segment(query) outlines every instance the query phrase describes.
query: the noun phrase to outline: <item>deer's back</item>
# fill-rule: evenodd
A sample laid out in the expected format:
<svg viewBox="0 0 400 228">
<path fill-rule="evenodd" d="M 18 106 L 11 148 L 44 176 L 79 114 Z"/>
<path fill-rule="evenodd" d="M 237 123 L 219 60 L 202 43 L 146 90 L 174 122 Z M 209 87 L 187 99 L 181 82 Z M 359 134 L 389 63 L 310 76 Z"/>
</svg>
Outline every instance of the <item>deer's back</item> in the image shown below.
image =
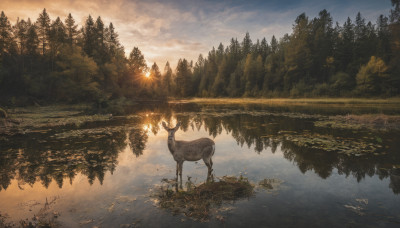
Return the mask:
<svg viewBox="0 0 400 228">
<path fill-rule="evenodd" d="M 177 149 L 174 154 L 174 158 L 178 159 L 179 160 L 181 159 L 191 161 L 196 161 L 200 159 L 204 156 L 212 156 L 212 155 L 215 145 L 214 141 L 208 138 L 201 138 L 196 140 L 190 141 L 176 141 L 176 145 Z"/>
</svg>

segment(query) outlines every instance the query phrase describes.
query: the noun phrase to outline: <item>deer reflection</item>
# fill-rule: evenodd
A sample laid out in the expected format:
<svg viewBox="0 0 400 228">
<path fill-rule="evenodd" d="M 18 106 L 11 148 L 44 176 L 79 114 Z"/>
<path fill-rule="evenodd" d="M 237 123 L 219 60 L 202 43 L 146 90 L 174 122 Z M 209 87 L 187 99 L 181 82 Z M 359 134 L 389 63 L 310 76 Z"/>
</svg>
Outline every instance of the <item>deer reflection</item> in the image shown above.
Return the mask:
<svg viewBox="0 0 400 228">
<path fill-rule="evenodd" d="M 207 180 L 209 180 L 211 176 L 213 162 L 212 161 L 212 157 L 215 151 L 215 145 L 214 141 L 208 138 L 201 138 L 196 140 L 190 141 L 179 141 L 175 140 L 175 132 L 181 127 L 179 122 L 174 128 L 170 128 L 162 121 L 162 125 L 167 132 L 168 130 L 168 147 L 174 159 L 177 163 L 176 172 L 176 178 L 178 182 L 178 173 L 180 177 L 180 183 L 182 186 L 182 170 L 184 161 L 197 161 L 203 159 L 204 162 L 208 169 Z"/>
</svg>

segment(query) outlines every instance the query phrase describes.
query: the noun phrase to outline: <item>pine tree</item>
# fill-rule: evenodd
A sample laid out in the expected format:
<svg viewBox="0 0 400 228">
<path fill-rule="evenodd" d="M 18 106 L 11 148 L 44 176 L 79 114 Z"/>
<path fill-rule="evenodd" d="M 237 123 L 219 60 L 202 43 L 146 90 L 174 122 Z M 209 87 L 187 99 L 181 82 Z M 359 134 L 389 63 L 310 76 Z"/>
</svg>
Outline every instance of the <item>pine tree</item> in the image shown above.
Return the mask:
<svg viewBox="0 0 400 228">
<path fill-rule="evenodd" d="M 114 27 L 112 23 L 110 23 L 108 28 L 108 32 L 106 38 L 106 40 L 108 44 L 109 54 L 111 57 L 115 57 L 115 55 L 120 51 L 124 49 L 122 48 L 118 38 L 119 36 L 117 32 L 116 34 Z"/>
<path fill-rule="evenodd" d="M 152 93 L 153 95 L 157 95 L 159 97 L 163 95 L 164 93 L 164 92 L 161 87 L 161 74 L 158 65 L 154 62 L 155 63 L 151 66 L 150 73 L 150 79 L 152 83 Z"/>
<path fill-rule="evenodd" d="M 66 37 L 65 27 L 63 23 L 59 17 L 57 17 L 57 18 L 51 25 L 48 38 L 49 40 L 49 45 L 51 60 L 52 70 L 54 70 L 54 59 L 58 52 L 60 47 L 65 43 Z"/>
<path fill-rule="evenodd" d="M 106 53 L 105 42 L 105 36 L 104 31 L 105 33 L 104 24 L 100 16 L 99 16 L 96 21 L 94 27 L 94 48 L 95 46 L 94 53 L 95 51 L 94 57 L 95 61 L 99 63 L 105 63 L 107 59 Z"/>
<path fill-rule="evenodd" d="M 134 47 L 129 56 L 128 61 L 128 65 L 129 65 L 128 69 L 130 76 L 129 80 L 131 85 L 135 86 L 139 86 L 143 81 L 144 73 L 145 72 L 147 71 L 147 67 L 146 62 L 142 53 L 139 49 L 138 47 Z"/>
<path fill-rule="evenodd" d="M 386 62 L 390 62 L 391 51 L 390 44 L 390 36 L 389 23 L 388 25 L 389 20 L 386 16 L 382 15 L 380 15 L 377 21 L 377 40 L 378 44 L 377 45 L 377 56 L 381 58 Z"/>
<path fill-rule="evenodd" d="M 30 23 L 30 19 L 28 19 L 28 23 L 27 21 L 28 26 L 26 44 L 26 50 L 28 55 L 32 57 L 36 56 L 39 46 L 39 38 L 37 32 L 36 26 L 35 25 Z"/>
<path fill-rule="evenodd" d="M 277 53 L 278 49 L 278 43 L 274 35 L 273 35 L 271 39 L 270 45 L 271 47 L 271 52 L 273 53 Z"/>
<path fill-rule="evenodd" d="M 24 20 L 18 21 L 20 20 L 18 20 L 15 26 L 15 36 L 18 43 L 19 53 L 21 56 L 25 54 L 26 52 L 26 43 L 27 37 L 28 25 L 26 21 Z"/>
<path fill-rule="evenodd" d="M 241 53 L 244 58 L 248 57 L 247 56 L 251 51 L 252 45 L 252 41 L 248 32 L 247 32 L 242 42 L 242 51 Z"/>
<path fill-rule="evenodd" d="M 175 84 L 178 85 L 176 89 L 177 95 L 181 97 L 185 97 L 193 95 L 192 92 L 192 73 L 191 71 L 189 62 L 185 59 L 179 59 L 178 64 L 176 70 Z"/>
<path fill-rule="evenodd" d="M 66 41 L 66 42 L 71 46 L 76 43 L 76 39 L 79 33 L 79 32 L 77 29 L 78 25 L 75 24 L 75 21 L 70 12 L 69 14 L 65 20 Z"/>
<path fill-rule="evenodd" d="M 350 18 L 348 17 L 346 22 L 343 24 L 343 28 L 341 29 L 340 34 L 341 39 L 339 39 L 338 44 L 338 46 L 334 57 L 335 57 L 337 63 L 337 67 L 336 67 L 338 71 L 347 72 L 352 75 L 354 75 L 358 68 L 351 67 L 349 64 L 353 61 L 354 51 L 354 45 L 355 39 L 354 30 L 354 26 Z"/>
<path fill-rule="evenodd" d="M 96 47 L 96 32 L 95 30 L 93 18 L 89 15 L 87 20 L 83 29 L 83 48 L 85 52 L 88 56 L 93 57 L 94 51 Z"/>
<path fill-rule="evenodd" d="M 260 47 L 260 53 L 258 53 L 262 56 L 262 60 L 264 63 L 267 57 L 270 53 L 270 48 L 267 42 L 265 37 L 264 37 L 261 42 Z"/>
<path fill-rule="evenodd" d="M 164 68 L 164 73 L 162 82 L 165 92 L 166 90 L 167 95 L 171 93 L 173 89 L 172 72 L 172 70 L 168 61 L 167 62 Z"/>
<path fill-rule="evenodd" d="M 303 80 L 308 81 L 311 79 L 310 71 L 312 64 L 311 52 L 309 44 L 310 34 L 310 25 L 307 16 L 303 13 L 297 17 L 296 22 L 293 28 L 293 34 L 289 37 L 290 41 L 287 46 L 285 50 L 285 64 L 287 71 L 284 77 L 285 90 L 288 91 L 297 83 Z"/>
<path fill-rule="evenodd" d="M 333 42 L 334 37 L 333 36 L 332 19 L 330 15 L 326 10 L 322 10 L 319 14 L 319 18 L 314 18 L 311 23 L 312 29 L 311 39 L 312 39 L 311 45 L 312 59 L 312 68 L 310 73 L 315 80 L 320 83 L 327 82 L 329 77 L 330 72 L 329 67 L 330 66 L 327 62 L 333 55 Z"/>
<path fill-rule="evenodd" d="M 13 37 L 13 33 L 11 25 L 7 17 L 6 16 L 3 11 L 2 11 L 0 15 L 0 60 L 6 54 L 11 54 L 15 49 L 15 43 Z"/>
<path fill-rule="evenodd" d="M 50 20 L 49 16 L 46 11 L 46 9 L 43 9 L 43 10 L 36 22 L 38 37 L 40 42 L 41 48 L 41 54 L 44 55 L 45 55 L 48 48 L 47 45 L 49 41 L 48 36 L 49 36 L 50 24 Z"/>
</svg>

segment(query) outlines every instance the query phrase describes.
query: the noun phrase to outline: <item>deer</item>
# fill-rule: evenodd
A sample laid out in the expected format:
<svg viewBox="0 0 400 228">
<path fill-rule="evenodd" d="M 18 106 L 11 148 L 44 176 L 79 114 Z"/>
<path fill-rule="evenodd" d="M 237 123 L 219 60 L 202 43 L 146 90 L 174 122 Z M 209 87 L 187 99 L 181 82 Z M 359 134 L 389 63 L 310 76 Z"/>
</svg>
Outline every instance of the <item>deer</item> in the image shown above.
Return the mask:
<svg viewBox="0 0 400 228">
<path fill-rule="evenodd" d="M 204 162 L 208 169 L 207 181 L 211 177 L 213 161 L 212 163 L 212 157 L 215 151 L 215 145 L 214 141 L 208 138 L 201 138 L 191 141 L 181 141 L 175 140 L 175 133 L 179 128 L 181 124 L 179 121 L 174 128 L 167 127 L 166 123 L 162 121 L 162 125 L 168 133 L 168 148 L 174 159 L 177 163 L 176 170 L 176 179 L 178 182 L 178 173 L 180 177 L 180 182 L 182 182 L 182 177 L 183 161 L 197 161 L 203 159 Z"/>
</svg>

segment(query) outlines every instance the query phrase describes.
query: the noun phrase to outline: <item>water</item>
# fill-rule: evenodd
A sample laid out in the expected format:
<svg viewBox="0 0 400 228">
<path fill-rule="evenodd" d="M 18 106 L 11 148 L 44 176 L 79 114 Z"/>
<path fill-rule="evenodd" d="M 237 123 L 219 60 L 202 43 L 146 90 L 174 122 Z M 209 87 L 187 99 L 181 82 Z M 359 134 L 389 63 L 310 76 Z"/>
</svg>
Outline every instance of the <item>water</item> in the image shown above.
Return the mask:
<svg viewBox="0 0 400 228">
<path fill-rule="evenodd" d="M 66 227 L 222 227 L 378 227 L 398 227 L 400 222 L 400 148 L 398 131 L 347 130 L 316 127 L 313 115 L 333 115 L 349 113 L 391 113 L 396 111 L 382 107 L 325 107 L 317 106 L 275 107 L 259 105 L 203 105 L 178 103 L 162 106 L 148 107 L 132 110 L 132 114 L 124 117 L 117 117 L 106 123 L 87 124 L 79 127 L 58 128 L 9 138 L 2 138 L 0 142 L 0 224 L 18 224 L 21 220 L 36 223 L 35 217 Z M 158 207 L 157 201 L 152 196 L 162 183 L 162 179 L 174 179 L 176 164 L 167 148 L 167 133 L 161 126 L 161 120 L 174 124 L 179 120 L 183 125 L 176 135 L 176 140 L 191 140 L 203 137 L 213 138 L 216 144 L 213 167 L 215 176 L 242 176 L 248 178 L 256 187 L 256 193 L 249 198 L 226 202 L 210 208 L 208 221 L 202 222 Z M 358 143 L 354 147 L 364 144 L 382 145 L 374 153 L 362 154 L 348 154 L 302 146 L 287 137 L 299 136 L 322 137 Z M 189 175 L 194 183 L 199 184 L 206 180 L 207 169 L 203 162 L 185 162 L 183 168 L 183 179 L 185 184 Z M 275 179 L 283 182 L 270 191 L 256 186 L 262 179 Z"/>
</svg>

